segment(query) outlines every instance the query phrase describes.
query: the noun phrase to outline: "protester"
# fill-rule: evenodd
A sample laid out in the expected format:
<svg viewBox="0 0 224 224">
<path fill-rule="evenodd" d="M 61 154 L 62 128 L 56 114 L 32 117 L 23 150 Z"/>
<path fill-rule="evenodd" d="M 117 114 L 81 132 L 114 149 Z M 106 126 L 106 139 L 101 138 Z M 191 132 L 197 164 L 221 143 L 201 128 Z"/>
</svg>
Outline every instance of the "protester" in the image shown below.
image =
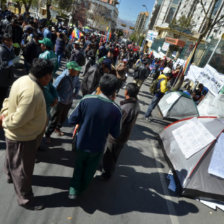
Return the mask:
<svg viewBox="0 0 224 224">
<path fill-rule="evenodd" d="M 96 64 L 90 67 L 86 73 L 85 72 L 83 80 L 81 84 L 81 89 L 83 96 L 90 94 L 95 91 L 98 86 L 100 78 L 106 73 L 110 73 L 111 69 L 111 64 L 112 64 L 111 60 L 106 58 L 106 59 L 102 60 L 104 61 L 100 64 Z"/>
<path fill-rule="evenodd" d="M 63 71 L 61 75 L 57 77 L 57 78 L 54 83 L 54 87 L 55 87 L 58 93 L 58 102 L 54 108 L 53 109 L 48 127 L 45 133 L 47 139 L 49 143 L 51 134 L 55 131 L 59 136 L 63 136 L 63 131 L 62 133 L 60 129 L 62 126 L 67 117 L 68 112 L 71 107 L 73 99 L 73 92 L 74 88 L 78 88 L 78 91 L 80 85 L 78 76 L 81 69 L 81 67 L 75 62 L 70 62 L 66 64 L 67 68 L 67 69 Z"/>
<path fill-rule="evenodd" d="M 158 78 L 158 82 L 156 88 L 156 92 L 153 98 L 152 99 L 151 103 L 148 108 L 145 114 L 145 118 L 150 121 L 150 117 L 153 110 L 159 102 L 160 100 L 163 96 L 168 90 L 167 85 L 167 83 L 171 78 L 172 77 L 171 70 L 167 69 L 164 69 L 163 74 L 161 74 Z"/>
<path fill-rule="evenodd" d="M 128 63 L 127 59 L 123 59 L 116 67 L 116 72 L 118 80 L 118 88 L 117 92 L 119 92 L 120 88 L 122 87 L 125 82 L 126 78 L 126 74 L 128 70 L 127 67 L 127 61 Z"/>
<path fill-rule="evenodd" d="M 139 88 L 140 89 L 143 83 L 148 76 L 150 72 L 149 67 L 148 61 L 144 61 L 139 67 L 138 66 L 134 73 L 134 81 L 137 85 Z"/>
<path fill-rule="evenodd" d="M 57 57 L 53 50 L 53 45 L 50 39 L 48 38 L 44 38 L 41 40 L 39 40 L 39 42 L 41 45 L 41 49 L 43 53 L 42 52 L 39 56 L 39 58 L 46 59 L 50 60 L 54 66 L 53 76 L 55 76 L 55 74 L 58 68 Z"/>
<path fill-rule="evenodd" d="M 201 83 L 197 86 L 199 87 L 193 92 L 192 97 L 196 104 L 198 104 L 203 100 L 205 96 L 208 92 L 208 88 L 206 87 Z"/>
<path fill-rule="evenodd" d="M 58 31 L 57 36 L 55 48 L 55 52 L 57 56 L 58 63 L 58 67 L 60 67 L 61 63 L 61 60 L 64 54 L 65 46 L 65 42 L 63 33 L 59 33 Z"/>
<path fill-rule="evenodd" d="M 5 99 L 1 113 L 6 140 L 6 151 L 5 170 L 7 177 L 7 183 L 13 183 L 16 192 L 18 203 L 21 206 L 28 209 L 39 210 L 43 208 L 43 205 L 38 205 L 34 199 L 32 190 L 31 181 L 37 148 L 39 147 L 45 127 L 47 119 L 45 98 L 42 91 L 42 87 L 47 85 L 50 81 L 52 77 L 53 67 L 52 63 L 48 60 L 39 59 L 35 59 L 32 66 L 30 74 L 20 78 L 13 83 L 10 93 L 9 98 Z"/>
<path fill-rule="evenodd" d="M 71 54 L 70 61 L 74 61 L 78 63 L 79 66 L 84 66 L 85 64 L 85 58 L 83 52 L 81 50 L 79 41 L 75 41 L 74 44 L 74 49 L 73 49 Z"/>
<path fill-rule="evenodd" d="M 24 62 L 27 74 L 28 73 L 31 67 L 32 63 L 35 58 L 38 58 L 41 53 L 41 48 L 39 42 L 41 35 L 36 32 L 33 33 L 33 38 L 24 46 L 23 50 Z"/>
<path fill-rule="evenodd" d="M 106 146 L 106 150 L 103 157 L 103 172 L 101 177 L 106 180 L 110 178 L 113 173 L 115 169 L 115 166 L 121 151 L 122 150 L 130 135 L 132 129 L 136 121 L 138 115 L 140 111 L 140 109 L 138 101 L 137 96 L 139 89 L 136 84 L 132 83 L 128 83 L 126 87 L 124 95 L 125 95 L 125 100 L 124 100 L 120 102 L 122 114 L 122 126 L 120 136 L 117 138 L 112 137 L 114 136 L 109 135 Z"/>
<path fill-rule="evenodd" d="M 4 44 L 0 45 L 0 109 L 2 106 L 2 104 L 5 97 L 7 97 L 10 85 L 12 84 L 14 80 L 13 71 L 13 65 L 16 61 L 15 60 L 15 56 L 14 51 L 12 45 L 12 37 L 5 33 L 3 36 L 3 43 Z"/>
<path fill-rule="evenodd" d="M 83 98 L 75 109 L 72 113 L 69 119 L 69 124 L 74 125 L 74 126 L 78 124 L 80 127 L 76 142 L 76 152 L 75 167 L 69 190 L 69 198 L 74 199 L 82 193 L 86 189 L 93 178 L 95 172 L 98 166 L 103 153 L 106 141 L 108 134 L 112 135 L 116 139 L 120 133 L 120 129 L 121 113 L 120 108 L 113 101 L 115 97 L 115 93 L 117 86 L 117 78 L 112 75 L 106 74 L 100 79 L 99 88 L 100 90 L 99 95 L 89 95 Z"/>
</svg>

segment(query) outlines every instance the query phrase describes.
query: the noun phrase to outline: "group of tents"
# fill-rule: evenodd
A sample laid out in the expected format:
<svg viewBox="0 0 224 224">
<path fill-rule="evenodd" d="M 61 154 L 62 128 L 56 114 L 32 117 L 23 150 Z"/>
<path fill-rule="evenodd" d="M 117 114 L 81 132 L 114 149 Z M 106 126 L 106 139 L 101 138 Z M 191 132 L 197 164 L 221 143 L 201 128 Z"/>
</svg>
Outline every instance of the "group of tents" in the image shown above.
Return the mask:
<svg viewBox="0 0 224 224">
<path fill-rule="evenodd" d="M 224 201 L 224 138 L 224 95 L 219 95 L 215 96 L 210 92 L 208 92 L 202 102 L 197 106 L 192 99 L 192 98 L 180 91 L 166 93 L 158 104 L 159 109 L 163 118 L 173 119 L 177 120 L 163 130 L 160 134 L 163 145 L 163 150 L 166 158 L 173 172 L 178 188 L 183 196 L 194 198 Z"/>
</svg>

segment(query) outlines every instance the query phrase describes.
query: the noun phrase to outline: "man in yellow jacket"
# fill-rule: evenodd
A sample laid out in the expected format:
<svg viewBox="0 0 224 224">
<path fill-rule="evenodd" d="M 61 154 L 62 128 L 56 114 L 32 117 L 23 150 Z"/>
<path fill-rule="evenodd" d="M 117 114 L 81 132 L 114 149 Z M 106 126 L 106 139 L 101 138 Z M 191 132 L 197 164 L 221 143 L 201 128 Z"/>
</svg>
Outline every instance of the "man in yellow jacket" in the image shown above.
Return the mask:
<svg viewBox="0 0 224 224">
<path fill-rule="evenodd" d="M 1 113 L 2 126 L 4 128 L 6 140 L 6 149 L 5 172 L 7 176 L 7 183 L 13 183 L 16 192 L 18 203 L 19 205 L 32 210 L 39 210 L 44 207 L 41 205 L 37 205 L 34 200 L 31 183 L 35 160 L 36 151 L 40 144 L 47 120 L 46 107 L 45 99 L 43 93 L 43 86 L 47 85 L 50 81 L 52 79 L 53 65 L 49 60 L 41 59 L 35 59 L 31 69 L 31 74 L 21 77 L 13 83 L 9 96 L 9 98 L 5 99 Z"/>
<path fill-rule="evenodd" d="M 160 100 L 163 96 L 168 90 L 167 86 L 167 82 L 172 78 L 171 69 L 170 72 L 166 71 L 164 73 L 166 74 L 161 74 L 158 78 L 157 89 L 155 94 L 153 98 L 152 99 L 151 103 L 148 108 L 145 114 L 145 116 L 146 120 L 150 120 L 149 116 L 150 117 L 153 110 L 159 102 Z M 166 69 L 165 67 L 164 71 Z"/>
</svg>

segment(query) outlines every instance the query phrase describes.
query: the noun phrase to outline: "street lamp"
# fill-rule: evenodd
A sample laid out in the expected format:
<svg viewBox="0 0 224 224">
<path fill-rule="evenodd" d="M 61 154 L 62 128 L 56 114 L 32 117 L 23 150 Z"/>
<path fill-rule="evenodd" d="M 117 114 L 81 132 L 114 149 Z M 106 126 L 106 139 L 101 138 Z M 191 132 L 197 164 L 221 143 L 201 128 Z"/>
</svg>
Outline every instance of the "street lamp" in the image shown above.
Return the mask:
<svg viewBox="0 0 224 224">
<path fill-rule="evenodd" d="M 144 7 L 148 13 L 148 9 L 146 5 L 144 4 L 142 4 L 142 7 Z"/>
</svg>

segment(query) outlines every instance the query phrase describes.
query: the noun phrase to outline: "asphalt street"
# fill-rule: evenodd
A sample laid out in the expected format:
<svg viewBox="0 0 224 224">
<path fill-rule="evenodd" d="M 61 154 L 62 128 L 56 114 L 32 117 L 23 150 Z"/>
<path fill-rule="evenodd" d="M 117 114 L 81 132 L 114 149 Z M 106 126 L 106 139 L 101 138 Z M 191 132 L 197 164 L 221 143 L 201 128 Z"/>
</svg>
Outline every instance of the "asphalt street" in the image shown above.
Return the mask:
<svg viewBox="0 0 224 224">
<path fill-rule="evenodd" d="M 68 223 L 79 224 L 121 224 L 187 224 L 191 223 L 204 224 L 223 224 L 224 213 L 220 210 L 215 211 L 203 205 L 197 201 L 179 196 L 175 193 L 168 190 L 168 182 L 166 177 L 169 169 L 158 140 L 158 135 L 169 122 L 164 120 L 159 116 L 158 109 L 153 110 L 153 115 L 154 119 L 150 122 L 144 120 L 144 114 L 152 97 L 149 93 L 150 78 L 143 85 L 139 94 L 139 98 L 141 111 L 129 141 L 121 153 L 116 170 L 113 177 L 108 182 L 103 182 L 95 178 L 85 193 L 76 201 L 72 201 L 67 198 L 70 179 L 73 173 L 74 161 L 74 154 L 71 150 L 71 138 L 73 128 L 66 125 L 61 129 L 66 133 L 63 137 L 52 136 L 53 140 L 46 151 L 38 152 L 38 157 L 41 163 L 36 163 L 33 178 L 33 191 L 37 199 L 44 202 L 46 208 L 41 211 L 31 211 L 18 207 L 14 190 L 12 184 L 7 184 L 3 169 L 5 150 L 5 144 L 1 133 L 0 150 L 0 224 L 64 224 Z M 116 99 L 117 104 L 124 96 L 123 88 Z M 78 101 L 74 100 L 73 109 Z M 127 81 L 133 81 L 130 76 Z"/>
</svg>

